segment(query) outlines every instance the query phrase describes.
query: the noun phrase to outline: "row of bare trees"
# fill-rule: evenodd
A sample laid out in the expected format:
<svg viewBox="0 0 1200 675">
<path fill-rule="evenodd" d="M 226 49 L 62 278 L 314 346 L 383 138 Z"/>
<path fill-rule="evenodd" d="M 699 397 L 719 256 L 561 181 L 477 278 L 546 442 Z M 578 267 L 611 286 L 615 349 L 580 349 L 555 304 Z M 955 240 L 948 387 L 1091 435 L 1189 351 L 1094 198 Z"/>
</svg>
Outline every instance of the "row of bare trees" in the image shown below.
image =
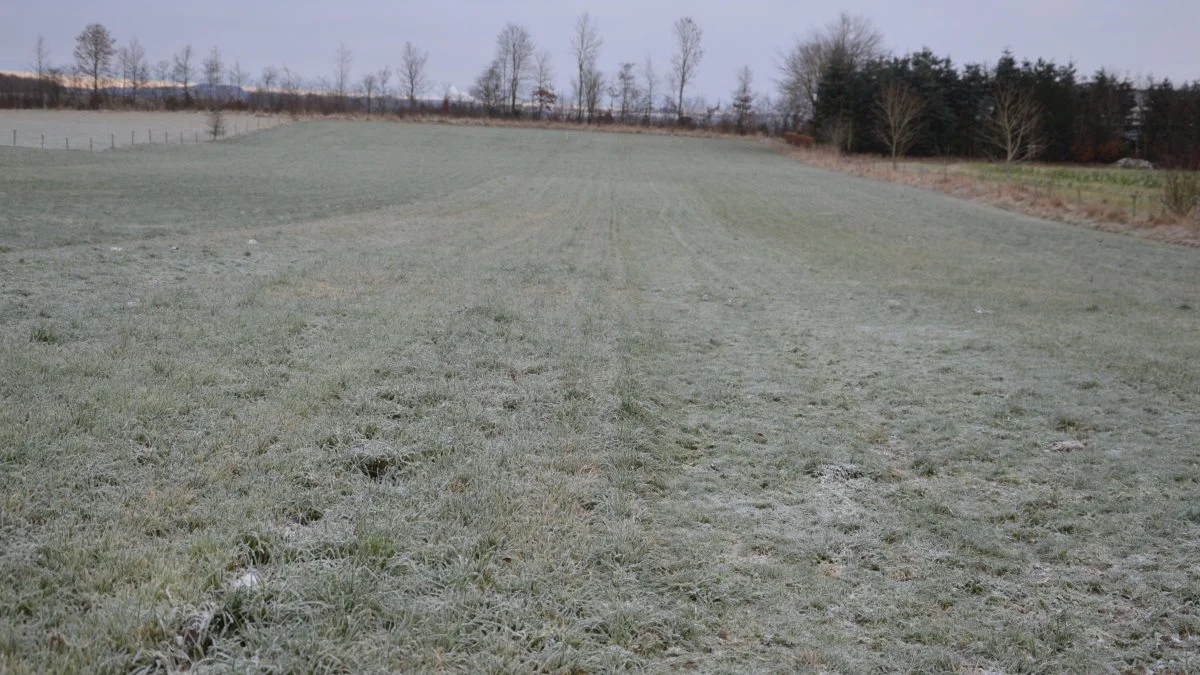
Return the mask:
<svg viewBox="0 0 1200 675">
<path fill-rule="evenodd" d="M 587 12 L 576 20 L 571 36 L 571 53 L 574 58 L 570 98 L 563 96 L 553 88 L 554 72 L 549 51 L 538 51 L 528 28 L 514 24 L 507 25 L 498 35 L 495 56 L 476 79 L 471 89 L 471 95 L 493 114 L 520 115 L 526 100 L 530 101 L 539 116 L 543 116 L 559 102 L 564 103 L 559 114 L 581 123 L 611 119 L 628 122 L 635 118 L 649 122 L 654 116 L 660 91 L 660 79 L 649 56 L 640 67 L 634 62 L 621 62 L 613 76 L 608 76 L 598 67 L 603 42 L 597 21 Z M 702 46 L 703 30 L 692 17 L 682 17 L 673 26 L 676 49 L 672 59 L 671 94 L 661 101 L 663 108 L 672 111 L 680 123 L 687 120 L 689 107 L 684 99 L 688 86 L 693 83 L 704 52 Z M 573 111 L 566 111 L 566 101 L 572 102 Z M 606 96 L 609 102 L 606 111 L 604 104 Z"/>
<path fill-rule="evenodd" d="M 0 107 L 128 105 L 150 107 L 240 107 L 302 113 L 404 113 L 415 108 L 467 115 L 527 115 L 580 122 L 662 123 L 710 126 L 739 133 L 801 131 L 846 151 L 888 154 L 895 159 L 907 155 L 991 156 L 1010 162 L 1036 156 L 1059 161 L 1108 161 L 1127 154 L 1200 163 L 1200 83 L 1178 87 L 1165 80 L 1136 89 L 1131 82 L 1101 71 L 1089 79 L 1078 78 L 1073 65 L 1041 61 L 1019 63 L 1007 52 L 994 67 L 972 64 L 959 67 L 927 50 L 894 57 L 883 51 L 884 37 L 867 18 L 843 13 L 835 22 L 810 32 L 779 55 L 778 91 L 771 95 L 754 91 L 754 73 L 746 66 L 735 71 L 736 85 L 723 106 L 689 94 L 704 59 L 703 28 L 691 17 L 682 17 L 669 28 L 673 50 L 669 67 L 659 70 L 651 59 L 618 61 L 612 70 L 601 69 L 604 40 L 597 19 L 585 12 L 571 30 L 568 86 L 559 91 L 551 53 L 539 47 L 528 28 L 511 22 L 498 33 L 493 57 L 466 93 L 444 82 L 434 104 L 428 53 L 406 41 L 397 64 L 356 74 L 353 50 L 343 42 L 333 54 L 333 66 L 326 76 L 305 78 L 286 65 L 264 67 L 255 79 L 235 59 L 230 66 L 215 47 L 202 58 L 188 44 L 167 59 L 152 63 L 136 38 L 120 45 L 104 25 L 90 24 L 76 38 L 71 68 L 55 67 L 45 39 L 36 40 L 29 78 L 0 75 Z"/>
<path fill-rule="evenodd" d="M 397 68 L 386 66 L 355 78 L 353 51 L 344 42 L 335 49 L 330 77 L 304 78 L 287 66 L 266 66 L 255 80 L 236 59 L 229 65 L 216 47 L 202 57 L 188 44 L 167 59 L 152 63 L 136 37 L 120 47 L 106 27 L 92 23 L 78 36 L 72 77 L 50 68 L 50 54 L 43 38 L 35 45 L 34 72 L 36 83 L 58 83 L 58 92 L 74 91 L 77 104 L 180 108 L 217 106 L 263 108 L 276 111 L 384 113 L 423 107 L 434 85 L 429 73 L 429 54 L 406 41 Z M 662 77 L 652 59 L 620 62 L 610 76 L 598 66 L 604 42 L 595 18 L 586 13 L 577 19 L 571 38 L 572 72 L 569 92 L 556 89 L 556 75 L 550 51 L 538 48 L 528 28 L 510 23 L 497 35 L 494 58 L 466 94 L 444 83 L 439 107 L 446 112 L 511 115 L 534 114 L 539 118 L 573 119 L 579 122 L 619 121 L 626 123 L 672 122 L 718 124 L 743 133 L 755 130 L 756 122 L 771 101 L 750 91 L 753 75 L 747 66 L 739 70 L 732 105 L 710 107 L 703 98 L 687 96 L 703 57 L 703 30 L 693 18 L 682 17 L 671 27 L 676 49 L 668 72 Z M 60 100 L 41 95 L 41 105 L 59 104 Z M 26 96 L 25 106 L 39 103 Z"/>
<path fill-rule="evenodd" d="M 87 106 L 130 105 L 149 107 L 242 106 L 343 112 L 362 109 L 369 113 L 386 112 L 395 100 L 405 100 L 409 109 L 421 105 L 433 84 L 428 72 L 428 53 L 406 42 L 397 70 L 387 66 L 364 74 L 355 82 L 353 51 L 344 43 L 337 48 L 330 78 L 303 79 L 286 65 L 265 67 L 255 82 L 236 60 L 228 66 L 217 47 L 201 58 L 190 44 L 166 59 L 152 63 L 136 37 L 121 46 L 109 30 L 101 24 L 89 24 L 76 39 L 73 68 L 52 69 L 46 40 L 38 37 L 33 61 L 35 82 L 43 89 L 56 91 L 60 96 L 11 97 L 11 101 L 31 105 L 60 104 L 64 92 L 86 95 Z M 527 28 L 511 23 L 498 34 L 494 59 L 476 80 L 468 98 L 448 85 L 443 86 L 442 107 L 479 105 L 489 114 L 519 115 L 530 109 L 540 116 L 574 117 L 578 122 L 654 120 L 661 115 L 685 123 L 704 115 L 709 122 L 720 107 L 711 108 L 700 98 L 686 97 L 703 57 L 703 30 L 692 17 L 682 17 L 671 27 L 676 47 L 665 84 L 648 56 L 643 63 L 621 62 L 611 77 L 598 67 L 603 42 L 597 22 L 586 12 L 576 22 L 570 43 L 575 63 L 569 98 L 556 89 L 551 53 L 539 49 Z M 749 90 L 749 68 L 741 70 L 735 104 L 730 108 L 739 131 L 749 129 L 756 100 Z"/>
<path fill-rule="evenodd" d="M 36 39 L 31 64 L 32 78 L 0 77 L 0 106 L 23 107 L 129 105 L 147 107 L 243 106 L 295 110 L 300 107 L 328 112 L 346 112 L 365 104 L 368 112 L 374 112 L 386 100 L 404 99 L 413 107 L 431 90 L 432 82 L 428 73 L 428 53 L 406 41 L 396 72 L 387 66 L 365 75 L 357 83 L 352 79 L 353 53 L 344 42 L 336 50 L 331 78 L 304 79 L 287 66 L 266 66 L 256 83 L 237 60 L 227 65 L 216 46 L 201 60 L 191 45 L 186 45 L 169 58 L 151 64 L 142 45 L 135 37 L 120 47 L 109 29 L 99 23 L 89 25 L 76 37 L 71 66 L 54 67 L 49 46 L 43 36 Z M 397 90 L 391 90 L 393 74 L 397 80 Z"/>
</svg>

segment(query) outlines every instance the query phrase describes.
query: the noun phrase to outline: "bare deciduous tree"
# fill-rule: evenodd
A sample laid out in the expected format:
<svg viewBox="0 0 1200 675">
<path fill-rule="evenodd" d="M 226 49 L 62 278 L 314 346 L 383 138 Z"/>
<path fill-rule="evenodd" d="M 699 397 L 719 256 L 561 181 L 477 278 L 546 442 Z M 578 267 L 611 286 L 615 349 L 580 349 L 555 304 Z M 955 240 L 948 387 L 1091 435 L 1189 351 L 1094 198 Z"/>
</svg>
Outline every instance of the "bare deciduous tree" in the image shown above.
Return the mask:
<svg viewBox="0 0 1200 675">
<path fill-rule="evenodd" d="M 679 121 L 682 122 L 684 117 L 684 94 L 687 86 L 694 78 L 696 69 L 704 54 L 701 44 L 703 32 L 700 26 L 690 17 L 683 17 L 674 24 L 674 32 L 676 44 L 676 51 L 672 59 L 672 63 L 675 82 L 678 87 L 678 99 Z"/>
<path fill-rule="evenodd" d="M 115 51 L 115 40 L 107 29 L 99 23 L 89 24 L 77 37 L 74 55 L 78 72 L 92 80 L 92 106 L 98 106 L 100 96 L 99 89 L 100 79 L 109 73 Z"/>
<path fill-rule="evenodd" d="M 339 46 L 335 54 L 335 66 L 333 76 L 333 89 L 337 99 L 338 109 L 345 110 L 347 95 L 350 86 L 351 68 L 353 60 L 352 50 L 343 42 Z"/>
<path fill-rule="evenodd" d="M 242 69 L 239 60 L 235 60 L 232 66 L 230 66 L 226 74 L 226 79 L 227 83 L 236 89 L 233 95 L 241 97 L 245 86 L 250 82 L 250 74 Z"/>
<path fill-rule="evenodd" d="M 1007 164 L 1036 157 L 1039 150 L 1041 111 L 1032 90 L 1013 83 L 1001 83 L 993 89 L 991 110 L 984 127 L 984 141 L 999 151 Z"/>
<path fill-rule="evenodd" d="M 372 113 L 372 103 L 378 87 L 378 76 L 374 73 L 369 73 L 363 76 L 361 83 L 361 89 L 365 99 L 367 116 Z"/>
<path fill-rule="evenodd" d="M 620 64 L 617 75 L 617 80 L 614 86 L 615 99 L 619 102 L 619 118 L 622 123 L 626 123 L 630 111 L 637 103 L 642 95 L 638 85 L 636 71 L 636 64 L 630 61 Z"/>
<path fill-rule="evenodd" d="M 920 119 L 924 109 L 924 103 L 920 96 L 904 81 L 891 81 L 883 84 L 880 91 L 876 114 L 877 133 L 880 139 L 890 150 L 893 168 L 897 166 L 898 158 L 906 154 L 920 134 Z"/>
<path fill-rule="evenodd" d="M 30 64 L 37 77 L 37 86 L 42 102 L 43 108 L 48 107 L 48 77 L 51 66 L 51 53 L 44 37 L 39 35 L 35 43 L 32 62 Z"/>
<path fill-rule="evenodd" d="M 259 88 L 261 94 L 265 97 L 268 107 L 274 108 L 277 106 L 274 95 L 274 89 L 279 78 L 279 74 L 274 66 L 265 66 L 262 71 Z"/>
<path fill-rule="evenodd" d="M 831 146 L 840 152 L 849 147 L 853 134 L 853 122 L 847 115 L 840 115 L 825 124 L 824 132 Z"/>
<path fill-rule="evenodd" d="M 528 31 L 525 27 L 509 23 L 501 32 L 497 40 L 497 52 L 504 61 L 503 71 L 507 79 L 506 84 L 510 101 L 509 112 L 516 115 L 519 111 L 518 102 L 520 91 L 530 76 L 535 50 L 535 45 Z"/>
<path fill-rule="evenodd" d="M 190 105 L 191 101 L 190 85 L 194 76 L 194 66 L 192 65 L 193 51 L 191 45 L 186 45 L 181 51 L 174 56 L 173 76 L 177 84 L 182 86 L 185 105 Z"/>
<path fill-rule="evenodd" d="M 205 78 L 205 82 L 208 87 L 208 96 L 214 100 L 218 98 L 218 89 L 222 83 L 222 77 L 224 66 L 219 51 L 217 47 L 213 47 L 208 55 L 202 63 L 202 68 Z"/>
<path fill-rule="evenodd" d="M 33 59 L 30 65 L 39 79 L 44 79 L 50 67 L 51 52 L 43 35 L 38 37 L 35 42 L 33 54 Z"/>
<path fill-rule="evenodd" d="M 649 124 L 653 123 L 653 116 L 655 105 L 655 96 L 659 82 L 659 78 L 657 74 L 651 57 L 647 56 L 642 68 L 642 76 L 644 88 L 644 101 L 643 105 L 644 113 L 644 123 Z"/>
<path fill-rule="evenodd" d="M 736 129 L 740 134 L 745 134 L 748 126 L 752 123 L 754 104 L 754 96 L 752 91 L 753 77 L 752 69 L 747 64 L 739 70 L 737 76 L 738 84 L 733 93 L 733 100 L 731 106 L 734 112 Z"/>
<path fill-rule="evenodd" d="M 882 51 L 883 37 L 868 18 L 843 12 L 836 21 L 798 41 L 790 50 L 781 55 L 781 70 L 780 88 L 795 127 L 815 109 L 819 85 L 830 65 L 835 59 L 843 59 L 843 63 L 853 68 L 881 55 Z"/>
<path fill-rule="evenodd" d="M 298 95 L 300 86 L 300 78 L 297 74 L 290 70 L 289 66 L 285 63 L 279 72 L 279 77 L 280 93 L 285 96 L 292 97 Z"/>
<path fill-rule="evenodd" d="M 390 67 L 386 65 L 378 71 L 376 76 L 378 89 L 379 109 L 380 113 L 386 113 L 388 109 L 388 98 L 390 94 L 389 86 L 393 73 Z"/>
<path fill-rule="evenodd" d="M 584 73 L 583 88 L 584 97 L 583 95 L 584 102 L 587 112 L 587 118 L 590 123 L 596 121 L 596 114 L 597 110 L 600 106 L 605 88 L 603 75 L 598 69 L 593 66 Z"/>
<path fill-rule="evenodd" d="M 503 77 L 499 60 L 493 60 L 489 65 L 477 78 L 471 90 L 471 95 L 478 100 L 488 112 L 493 113 L 497 111 L 502 107 L 504 98 L 503 89 Z"/>
<path fill-rule="evenodd" d="M 554 73 L 551 54 L 548 50 L 542 50 L 538 55 L 534 67 L 535 92 L 533 97 L 538 107 L 539 118 L 543 116 L 548 107 L 553 106 L 557 99 L 557 95 L 554 90 Z"/>
<path fill-rule="evenodd" d="M 144 49 L 137 39 L 133 38 L 126 47 L 120 49 L 118 56 L 121 70 L 130 90 L 130 100 L 136 103 L 140 90 L 146 86 L 150 75 L 150 69 L 147 63 Z"/>
<path fill-rule="evenodd" d="M 577 78 L 574 82 L 577 96 L 577 115 L 578 121 L 583 121 L 585 95 L 588 88 L 588 74 L 595 69 L 595 65 L 603 42 L 599 35 L 597 26 L 586 11 L 576 22 L 571 42 L 573 54 L 576 56 Z"/>
<path fill-rule="evenodd" d="M 161 100 L 166 98 L 168 94 L 167 85 L 172 77 L 172 68 L 170 60 L 166 59 L 162 59 L 152 66 L 152 71 L 157 97 Z"/>
<path fill-rule="evenodd" d="M 409 102 L 410 108 L 415 107 L 419 96 L 424 95 L 429 89 L 430 83 L 427 72 L 428 53 L 420 50 L 410 42 L 406 42 L 403 50 L 401 68 L 399 72 L 401 85 Z"/>
</svg>

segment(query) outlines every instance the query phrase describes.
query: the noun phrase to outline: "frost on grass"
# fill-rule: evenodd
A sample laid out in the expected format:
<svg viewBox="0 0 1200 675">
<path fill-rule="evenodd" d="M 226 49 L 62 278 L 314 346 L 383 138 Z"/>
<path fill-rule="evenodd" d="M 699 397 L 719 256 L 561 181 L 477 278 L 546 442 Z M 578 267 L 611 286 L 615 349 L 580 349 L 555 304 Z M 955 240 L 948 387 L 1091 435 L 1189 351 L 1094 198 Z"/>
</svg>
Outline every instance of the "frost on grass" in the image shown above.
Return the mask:
<svg viewBox="0 0 1200 675">
<path fill-rule="evenodd" d="M 1186 670 L 1198 646 L 1196 535 L 1197 343 L 1195 252 L 1031 220 L 893 186 L 819 172 L 738 141 L 324 122 L 182 152 L 0 154 L 0 176 L 40 190 L 0 190 L 0 629 L 0 670 L 16 672 L 246 670 L 316 671 L 605 672 L 619 670 L 1020 672 Z M 76 197 L 102 175 L 107 190 Z"/>
</svg>

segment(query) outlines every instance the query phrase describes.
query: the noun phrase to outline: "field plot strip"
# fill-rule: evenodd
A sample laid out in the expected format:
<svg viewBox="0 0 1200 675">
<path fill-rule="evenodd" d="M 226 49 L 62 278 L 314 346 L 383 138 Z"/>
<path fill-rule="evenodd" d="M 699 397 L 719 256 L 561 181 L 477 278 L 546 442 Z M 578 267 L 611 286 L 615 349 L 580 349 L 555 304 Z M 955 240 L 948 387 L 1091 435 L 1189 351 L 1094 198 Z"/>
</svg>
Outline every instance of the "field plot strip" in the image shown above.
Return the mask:
<svg viewBox="0 0 1200 675">
<path fill-rule="evenodd" d="M 87 111 L 0 110 L 0 146 L 55 151 L 73 151 L 96 152 L 142 146 L 184 146 L 212 142 L 211 129 L 208 114 L 200 112 L 151 113 Z M 222 115 L 223 130 L 220 136 L 225 139 L 274 128 L 287 123 L 281 116 L 242 114 L 229 112 Z"/>
<path fill-rule="evenodd" d="M 304 124 L 218 146 L 91 157 L 0 152 L 0 600 L 0 670 L 256 669 L 319 671 L 599 672 L 623 669 L 719 671 L 1112 671 L 1154 664 L 1193 668 L 1200 622 L 1197 604 L 1200 393 L 1195 373 L 1200 288 L 1196 252 L 1042 222 L 911 190 L 812 170 L 750 143 L 683 138 L 332 122 Z"/>
</svg>

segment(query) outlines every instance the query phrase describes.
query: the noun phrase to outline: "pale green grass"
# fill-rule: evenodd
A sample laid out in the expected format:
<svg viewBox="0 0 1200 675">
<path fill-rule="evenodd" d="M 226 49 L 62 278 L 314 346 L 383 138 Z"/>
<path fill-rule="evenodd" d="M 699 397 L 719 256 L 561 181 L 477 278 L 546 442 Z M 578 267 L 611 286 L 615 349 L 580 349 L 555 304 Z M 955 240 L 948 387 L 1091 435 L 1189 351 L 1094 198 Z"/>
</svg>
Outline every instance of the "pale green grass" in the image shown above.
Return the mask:
<svg viewBox="0 0 1200 675">
<path fill-rule="evenodd" d="M 18 147 L 60 151 L 102 152 L 115 148 L 149 144 L 190 145 L 207 142 L 208 116 L 206 112 L 151 112 L 71 110 L 0 109 L 0 146 Z M 227 137 L 271 128 L 287 122 L 285 117 L 227 111 L 223 113 Z"/>
<path fill-rule="evenodd" d="M 1200 392 L 1200 259 L 1195 251 L 1030 219 L 929 193 L 817 171 L 749 142 L 547 131 L 325 122 L 300 124 L 227 144 L 82 155 L 0 151 L 0 671 L 113 672 L 172 670 L 599 672 L 610 670 L 1092 672 L 1195 669 L 1200 639 Z M 1053 441 L 1082 439 L 1085 451 L 1050 452 Z"/>
<path fill-rule="evenodd" d="M 962 170 L 973 177 L 1003 185 L 1017 185 L 1041 194 L 1058 196 L 1068 202 L 1116 209 L 1130 218 L 1136 213 L 1141 220 L 1164 213 L 1164 172 L 1155 170 L 1127 169 L 1108 167 L 1039 164 L 1035 163 L 1006 166 L 1001 163 L 969 163 L 962 165 Z"/>
</svg>

